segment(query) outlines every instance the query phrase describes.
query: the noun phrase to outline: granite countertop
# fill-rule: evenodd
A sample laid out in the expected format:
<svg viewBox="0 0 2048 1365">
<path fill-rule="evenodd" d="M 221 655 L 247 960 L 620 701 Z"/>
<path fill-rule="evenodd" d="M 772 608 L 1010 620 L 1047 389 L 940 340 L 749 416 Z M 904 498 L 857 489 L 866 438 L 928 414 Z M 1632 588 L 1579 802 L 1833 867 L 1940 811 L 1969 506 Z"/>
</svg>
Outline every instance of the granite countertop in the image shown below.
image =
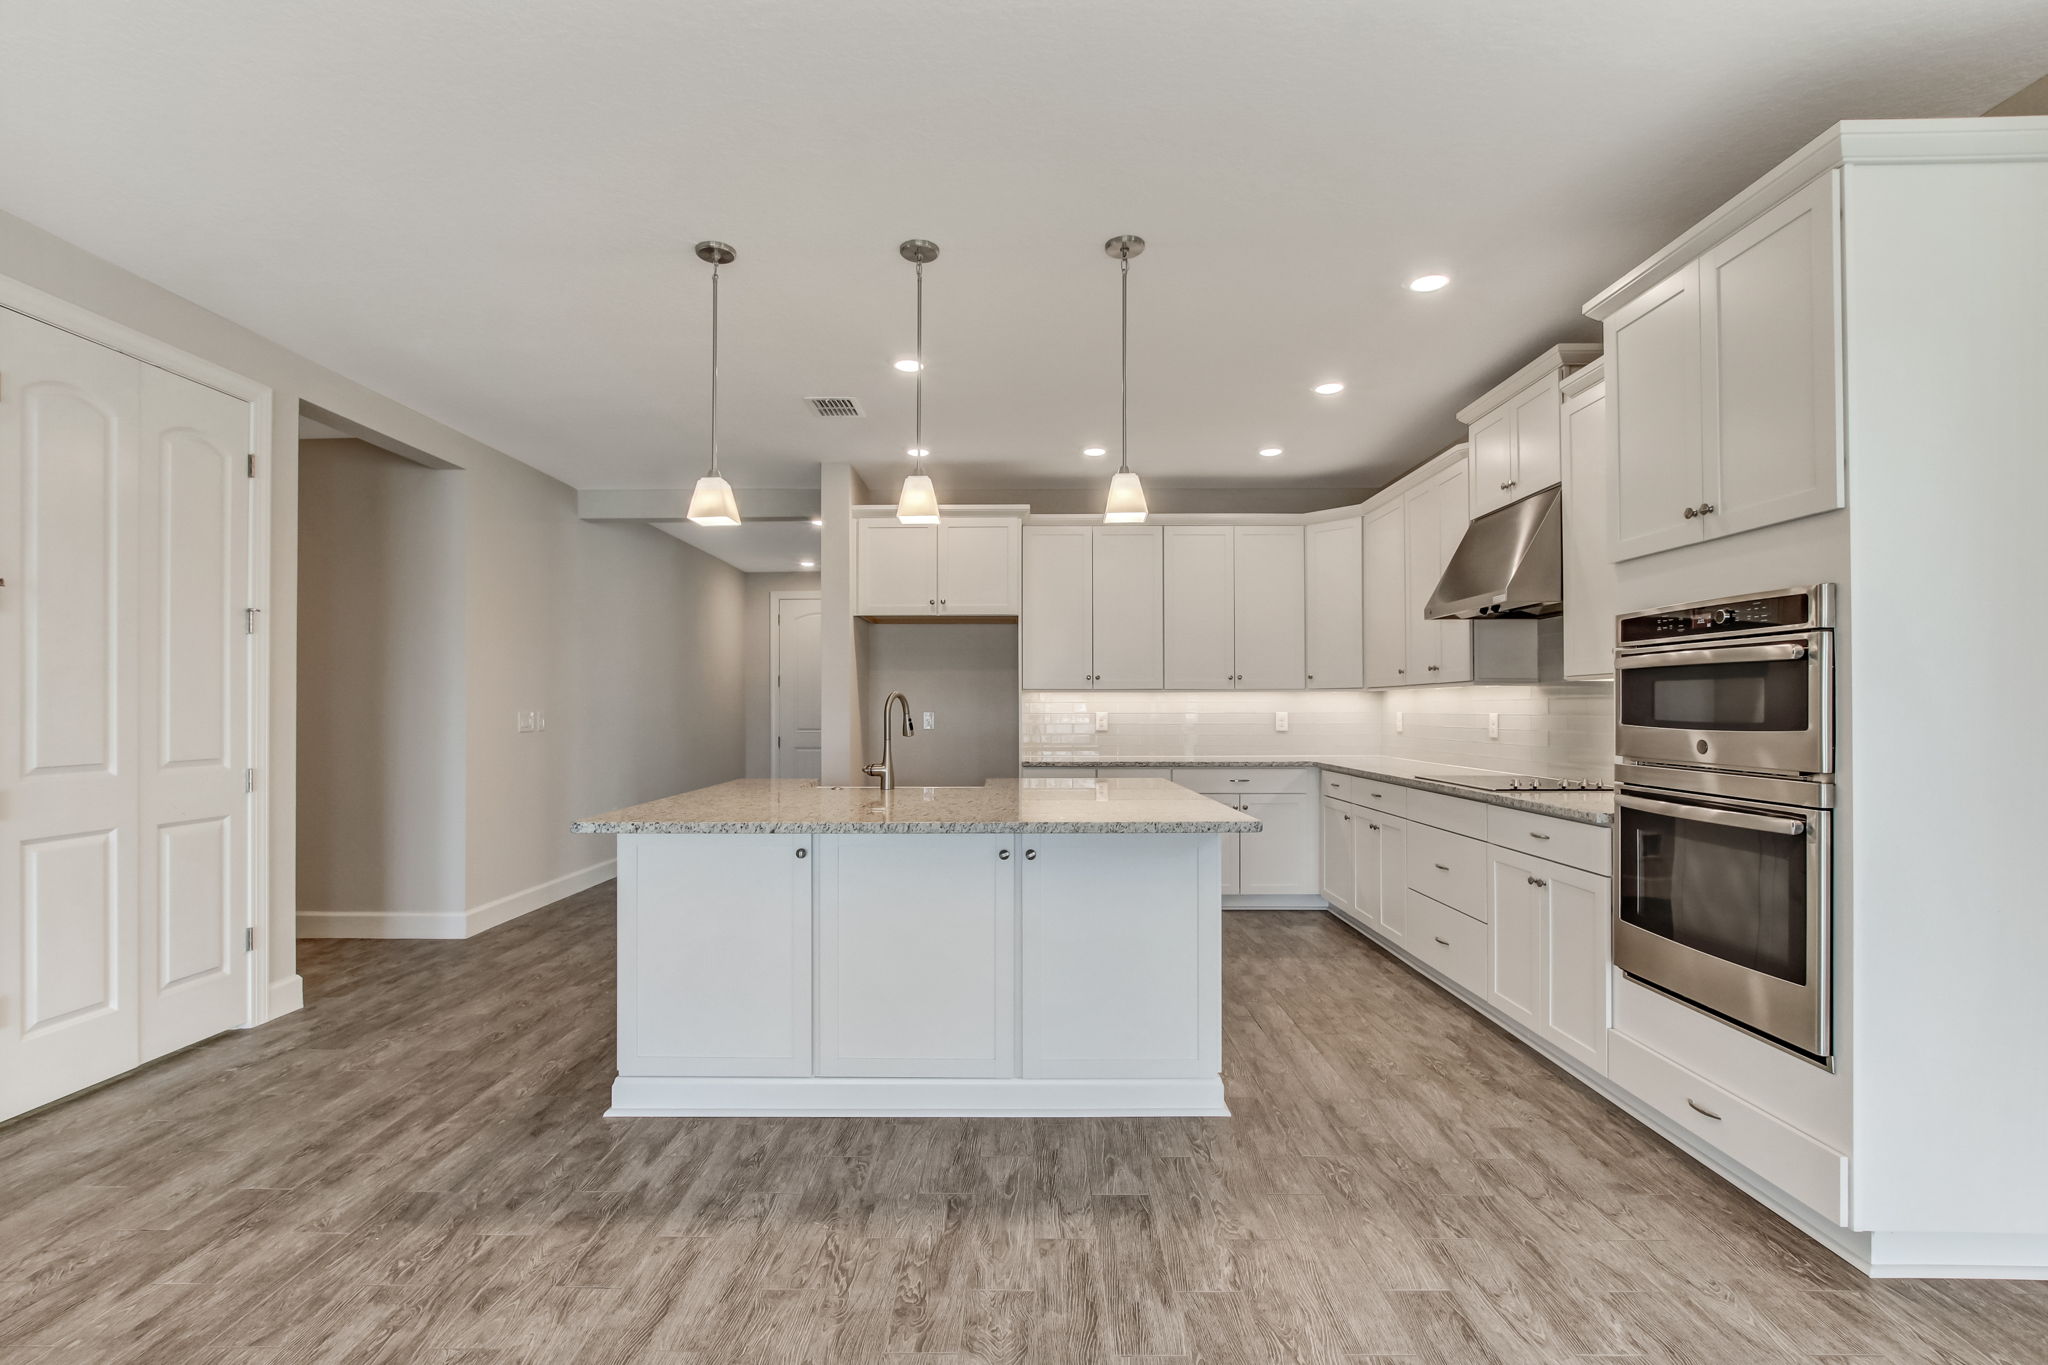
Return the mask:
<svg viewBox="0 0 2048 1365">
<path fill-rule="evenodd" d="M 1161 778 L 1114 778 L 1084 784 L 1026 779 L 995 779 L 980 787 L 901 787 L 886 795 L 877 788 L 828 788 L 806 779 L 747 779 L 733 781 L 577 821 L 574 832 L 595 834 L 696 833 L 1059 833 L 1118 834 L 1165 833 L 1256 833 L 1265 828 L 1258 819 Z"/>
<path fill-rule="evenodd" d="M 1024 769 L 1092 768 L 1097 770 L 1220 767 L 1320 768 L 1464 799 L 1599 826 L 1610 826 L 1613 820 L 1614 798 L 1612 791 L 1487 791 L 1461 786 L 1443 779 L 1454 776 L 1507 775 L 1497 771 L 1384 756 L 1334 755 L 1184 756 L 1041 756 L 1022 759 Z"/>
</svg>

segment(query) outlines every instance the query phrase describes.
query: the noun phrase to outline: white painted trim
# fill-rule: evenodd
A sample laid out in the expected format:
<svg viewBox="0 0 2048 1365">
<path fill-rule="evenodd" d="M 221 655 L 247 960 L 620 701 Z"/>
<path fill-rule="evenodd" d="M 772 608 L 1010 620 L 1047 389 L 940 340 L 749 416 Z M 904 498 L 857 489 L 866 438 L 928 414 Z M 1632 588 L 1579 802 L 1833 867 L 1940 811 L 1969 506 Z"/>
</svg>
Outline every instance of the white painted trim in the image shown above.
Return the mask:
<svg viewBox="0 0 2048 1365">
<path fill-rule="evenodd" d="M 1604 382 L 1604 356 L 1591 360 L 1567 376 L 1560 382 L 1560 396 L 1567 399 L 1574 397 L 1599 384 Z"/>
<path fill-rule="evenodd" d="M 1604 321 L 1653 285 L 1829 171 L 1847 164 L 1892 164 L 1920 162 L 2048 159 L 2048 116 L 1990 118 L 1867 120 L 1838 123 L 1819 135 L 1583 306 L 1586 316 Z"/>
<path fill-rule="evenodd" d="M 268 982 L 268 997 L 270 1005 L 270 1017 L 274 1018 L 304 1009 L 304 990 L 302 977 L 298 973 Z"/>
<path fill-rule="evenodd" d="M 1023 518 L 1030 514 L 1029 504 L 954 505 L 941 503 L 940 512 L 942 520 L 953 518 Z M 896 503 L 884 504 L 854 504 L 850 510 L 854 521 L 894 519 L 896 513 Z M 1099 514 L 1089 520 L 1100 521 Z"/>
<path fill-rule="evenodd" d="M 1223 910 L 1248 909 L 1278 909 L 1321 910 L 1330 908 L 1323 896 L 1313 893 L 1297 894 L 1225 894 L 1221 897 Z"/>
<path fill-rule="evenodd" d="M 1600 358 L 1603 349 L 1601 343 L 1564 343 L 1551 348 L 1456 413 L 1458 422 L 1468 425 L 1489 414 L 1530 387 L 1548 378 L 1561 375 Z"/>
<path fill-rule="evenodd" d="M 797 1077 L 781 1078 L 622 1076 L 615 1079 L 609 1117 L 894 1117 L 1071 1117 L 1228 1116 L 1221 1079 L 941 1079 Z"/>
<path fill-rule="evenodd" d="M 781 689 L 779 683 L 781 673 L 779 621 L 782 604 L 788 600 L 818 601 L 822 613 L 822 591 L 818 589 L 802 590 L 771 590 L 769 597 L 769 619 L 770 667 L 768 672 L 770 733 L 769 737 L 770 777 L 781 778 L 779 761 L 782 753 L 779 743 Z"/>
<path fill-rule="evenodd" d="M 250 404 L 249 452 L 256 460 L 257 478 L 249 479 L 248 568 L 249 605 L 257 607 L 259 628 L 248 657 L 246 763 L 256 771 L 256 789 L 246 800 L 247 927 L 254 930 L 256 944 L 248 970 L 244 1028 L 262 1023 L 275 1016 L 268 962 L 271 923 L 269 810 L 275 773 L 271 766 L 271 650 L 276 637 L 271 609 L 273 562 L 272 528 L 274 391 L 271 387 L 8 276 L 0 275 L 0 305 Z"/>
<path fill-rule="evenodd" d="M 615 875 L 615 859 L 609 859 L 460 912 L 308 911 L 297 916 L 300 938 L 434 939 L 456 940 L 470 937 L 602 883 Z"/>
</svg>

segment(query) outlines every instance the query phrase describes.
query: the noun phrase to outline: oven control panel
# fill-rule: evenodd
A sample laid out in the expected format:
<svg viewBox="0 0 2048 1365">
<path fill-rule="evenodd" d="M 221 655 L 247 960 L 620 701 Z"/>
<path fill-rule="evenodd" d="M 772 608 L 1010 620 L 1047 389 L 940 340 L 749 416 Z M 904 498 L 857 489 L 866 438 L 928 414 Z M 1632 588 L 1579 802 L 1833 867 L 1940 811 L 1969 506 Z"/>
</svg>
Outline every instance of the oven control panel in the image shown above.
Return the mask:
<svg viewBox="0 0 2048 1365">
<path fill-rule="evenodd" d="M 1747 598 L 1719 600 L 1623 616 L 1618 619 L 1618 643 L 1627 646 L 1723 635 L 1832 625 L 1830 584 L 1808 589 L 1798 589 Z"/>
</svg>

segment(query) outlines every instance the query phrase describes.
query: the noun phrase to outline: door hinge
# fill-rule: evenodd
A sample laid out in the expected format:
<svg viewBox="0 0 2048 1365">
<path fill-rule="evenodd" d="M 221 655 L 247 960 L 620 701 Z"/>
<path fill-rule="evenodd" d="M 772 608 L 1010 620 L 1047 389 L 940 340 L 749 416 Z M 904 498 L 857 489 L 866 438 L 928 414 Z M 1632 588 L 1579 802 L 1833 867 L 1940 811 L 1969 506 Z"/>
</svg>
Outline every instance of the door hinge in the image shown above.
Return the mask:
<svg viewBox="0 0 2048 1365">
<path fill-rule="evenodd" d="M 253 479 L 257 477 L 256 462 L 256 455 L 252 452 L 247 455 L 246 473 L 248 478 Z"/>
<path fill-rule="evenodd" d="M 245 609 L 245 634 L 254 635 L 256 631 L 256 619 L 261 609 L 250 607 Z"/>
<path fill-rule="evenodd" d="M 245 771 L 245 793 L 254 793 L 256 777 L 254 768 L 247 768 Z"/>
<path fill-rule="evenodd" d="M 245 952 L 253 952 L 255 945 L 255 931 L 253 926 L 245 928 L 245 942 L 244 944 Z"/>
</svg>

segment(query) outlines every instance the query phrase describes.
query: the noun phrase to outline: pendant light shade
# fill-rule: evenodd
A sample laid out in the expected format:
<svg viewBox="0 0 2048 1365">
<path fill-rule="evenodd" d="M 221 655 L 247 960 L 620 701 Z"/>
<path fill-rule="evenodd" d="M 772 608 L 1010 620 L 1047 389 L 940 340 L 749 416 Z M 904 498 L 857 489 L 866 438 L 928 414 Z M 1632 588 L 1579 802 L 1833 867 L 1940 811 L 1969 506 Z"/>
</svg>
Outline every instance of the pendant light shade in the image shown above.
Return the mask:
<svg viewBox="0 0 2048 1365">
<path fill-rule="evenodd" d="M 1120 261 L 1121 328 L 1120 333 L 1120 393 L 1121 409 L 1119 470 L 1112 478 L 1105 505 L 1104 522 L 1112 524 L 1142 523 L 1147 519 L 1148 509 L 1141 481 L 1129 466 L 1128 431 L 1129 273 L 1130 259 L 1146 249 L 1142 237 L 1126 234 L 1109 239 L 1105 244 L 1105 254 Z"/>
<path fill-rule="evenodd" d="M 936 525 L 939 521 L 939 507 L 933 482 L 924 471 L 924 459 L 927 453 L 922 436 L 922 391 L 925 367 L 923 361 L 923 268 L 939 256 L 939 247 L 925 239 L 912 239 L 899 244 L 899 254 L 915 266 L 916 284 L 916 349 L 913 366 L 906 367 L 899 362 L 898 368 L 910 368 L 915 377 L 913 467 L 902 486 L 896 513 L 899 523 L 910 525 Z"/>
<path fill-rule="evenodd" d="M 695 253 L 700 259 L 712 265 L 711 292 L 710 469 L 697 481 L 686 516 L 693 523 L 705 526 L 728 526 L 742 524 L 734 491 L 720 472 L 718 460 L 719 270 L 737 257 L 732 247 L 722 242 L 705 241 L 696 244 Z"/>
</svg>

